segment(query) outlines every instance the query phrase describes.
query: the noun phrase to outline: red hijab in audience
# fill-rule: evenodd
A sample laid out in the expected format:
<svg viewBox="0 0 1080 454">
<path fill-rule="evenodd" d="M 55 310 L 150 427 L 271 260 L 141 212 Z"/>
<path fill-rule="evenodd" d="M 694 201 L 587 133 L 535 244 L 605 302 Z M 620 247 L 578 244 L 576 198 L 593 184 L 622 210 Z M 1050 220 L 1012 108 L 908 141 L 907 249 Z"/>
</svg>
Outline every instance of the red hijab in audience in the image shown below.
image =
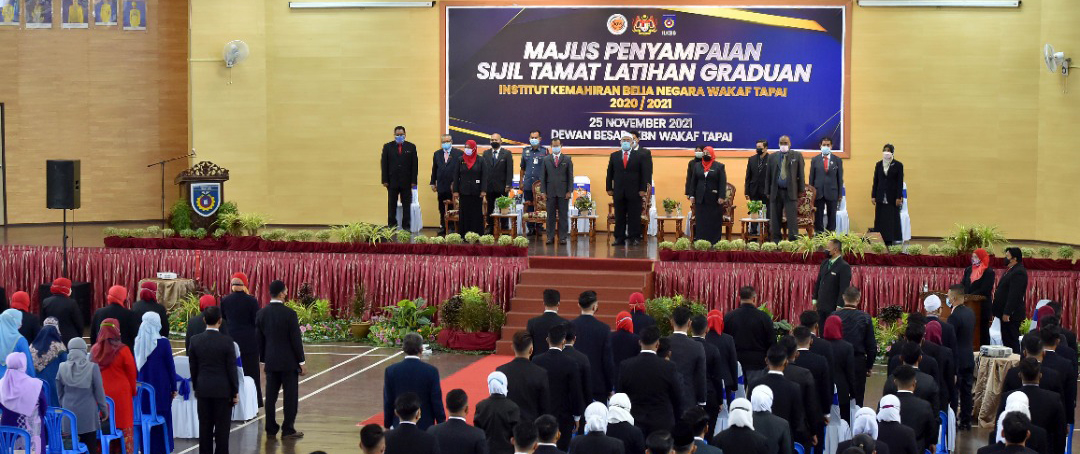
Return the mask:
<svg viewBox="0 0 1080 454">
<path fill-rule="evenodd" d="M 70 296 L 72 284 L 70 280 L 66 278 L 58 278 L 53 281 L 50 291 L 53 294 L 57 294 L 61 295 Z"/>
<path fill-rule="evenodd" d="M 157 285 L 155 282 L 151 282 L 147 281 L 140 285 L 139 296 L 139 300 L 144 301 L 151 301 L 156 302 L 157 300 L 156 291 L 157 293 Z"/>
<path fill-rule="evenodd" d="M 630 333 L 634 333 L 634 329 L 632 317 L 630 313 L 626 311 L 622 311 L 617 314 L 616 319 L 616 331 L 625 331 Z"/>
<path fill-rule="evenodd" d="M 119 328 L 119 322 L 114 318 L 107 318 L 101 323 L 98 335 L 98 339 L 91 349 L 91 357 L 93 362 L 104 368 L 109 366 L 113 361 L 123 346 L 121 339 L 121 334 Z"/>
<path fill-rule="evenodd" d="M 630 311 L 635 313 L 639 312 L 643 313 L 646 312 L 646 308 L 644 295 L 640 292 L 635 292 L 630 295 L 629 299 L 629 303 Z"/>
<path fill-rule="evenodd" d="M 477 145 L 474 140 L 466 140 L 465 148 L 471 149 L 474 151 L 470 157 L 468 154 L 463 154 L 462 157 L 468 169 L 471 169 L 475 163 L 477 159 L 478 154 Z"/>
<path fill-rule="evenodd" d="M 705 172 L 709 172 L 712 164 L 715 162 L 715 151 L 711 146 L 707 146 L 703 149 L 706 155 L 710 156 L 710 160 L 702 160 L 703 168 Z"/>
<path fill-rule="evenodd" d="M 724 321 L 722 313 L 718 310 L 715 309 L 708 312 L 707 317 L 708 329 L 714 332 L 719 335 L 723 333 L 724 325 Z"/>
<path fill-rule="evenodd" d="M 1048 304 L 1038 309 L 1036 313 L 1036 320 L 1042 320 L 1046 317 L 1057 315 L 1053 308 Z"/>
<path fill-rule="evenodd" d="M 209 307 L 213 307 L 218 305 L 216 298 L 212 295 L 207 294 L 200 297 L 199 301 L 200 311 L 203 311 Z"/>
<path fill-rule="evenodd" d="M 979 259 L 979 265 L 972 265 L 972 270 L 970 275 L 970 279 L 972 282 L 976 281 L 982 277 L 983 273 L 989 266 L 989 255 L 986 250 L 981 248 L 975 250 L 974 253 Z"/>
<path fill-rule="evenodd" d="M 928 341 L 938 345 L 942 345 L 942 328 L 939 322 L 935 320 L 927 323 L 925 333 L 925 339 Z"/>
<path fill-rule="evenodd" d="M 107 303 L 112 304 L 117 304 L 122 306 L 126 306 L 127 292 L 126 287 L 118 285 L 113 285 L 115 286 L 110 287 L 107 293 Z"/>
<path fill-rule="evenodd" d="M 827 340 L 838 340 L 842 339 L 842 319 L 836 315 L 830 315 L 826 320 L 823 332 L 823 338 Z"/>
<path fill-rule="evenodd" d="M 30 298 L 28 293 L 23 291 L 16 291 L 12 296 L 10 302 L 10 307 L 19 310 L 26 312 L 29 312 L 29 308 Z"/>
</svg>

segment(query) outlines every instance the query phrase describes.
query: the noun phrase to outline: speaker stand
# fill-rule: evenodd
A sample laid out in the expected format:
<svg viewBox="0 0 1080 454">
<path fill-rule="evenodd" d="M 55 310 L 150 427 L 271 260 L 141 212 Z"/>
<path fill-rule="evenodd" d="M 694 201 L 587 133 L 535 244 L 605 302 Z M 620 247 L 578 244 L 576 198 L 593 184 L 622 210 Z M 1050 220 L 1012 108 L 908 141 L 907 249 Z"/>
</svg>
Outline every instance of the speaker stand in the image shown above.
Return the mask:
<svg viewBox="0 0 1080 454">
<path fill-rule="evenodd" d="M 63 257 L 62 272 L 62 276 L 69 277 L 68 270 L 68 255 L 67 251 L 68 241 L 66 214 L 67 210 L 63 208 L 63 223 L 62 221 L 63 229 L 63 236 L 62 253 Z"/>
</svg>

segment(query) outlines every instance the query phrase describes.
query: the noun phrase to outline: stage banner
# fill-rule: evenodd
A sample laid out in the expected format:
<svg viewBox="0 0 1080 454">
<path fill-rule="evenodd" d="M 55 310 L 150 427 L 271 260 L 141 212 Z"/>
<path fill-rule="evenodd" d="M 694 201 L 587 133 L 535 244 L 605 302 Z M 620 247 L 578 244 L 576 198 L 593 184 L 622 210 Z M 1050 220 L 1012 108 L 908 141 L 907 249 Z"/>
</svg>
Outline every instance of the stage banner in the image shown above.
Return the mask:
<svg viewBox="0 0 1080 454">
<path fill-rule="evenodd" d="M 767 138 L 774 149 L 779 135 L 790 135 L 793 150 L 817 150 L 821 137 L 832 137 L 834 151 L 844 151 L 845 6 L 719 8 L 715 7 L 494 7 L 446 6 L 446 124 L 457 144 L 501 132 L 506 141 L 525 142 L 531 130 L 540 129 L 545 142 L 559 137 L 567 147 L 616 148 L 623 131 L 640 130 L 642 142 L 651 149 L 683 149 L 705 144 L 720 149 L 753 151 L 757 139 Z"/>
</svg>

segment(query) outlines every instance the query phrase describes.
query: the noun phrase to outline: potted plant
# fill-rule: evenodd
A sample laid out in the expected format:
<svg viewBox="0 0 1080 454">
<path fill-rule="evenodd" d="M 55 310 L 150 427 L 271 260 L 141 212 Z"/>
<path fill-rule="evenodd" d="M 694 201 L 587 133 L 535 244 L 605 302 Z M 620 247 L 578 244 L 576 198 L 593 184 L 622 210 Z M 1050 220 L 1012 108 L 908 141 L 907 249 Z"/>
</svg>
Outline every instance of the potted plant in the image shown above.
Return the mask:
<svg viewBox="0 0 1080 454">
<path fill-rule="evenodd" d="M 681 204 L 675 200 L 670 198 L 665 198 L 663 201 L 663 207 L 667 216 L 671 217 L 675 210 L 681 206 Z"/>
<path fill-rule="evenodd" d="M 371 327 L 371 323 L 365 320 L 365 316 L 367 311 L 367 304 L 365 294 L 365 290 L 362 284 L 358 284 L 354 295 L 350 305 L 351 318 L 350 325 L 350 331 L 354 339 L 363 339 L 367 337 Z"/>
<path fill-rule="evenodd" d="M 505 196 L 501 196 L 496 199 L 495 204 L 499 210 L 501 214 L 509 214 L 510 210 L 513 200 L 509 197 Z"/>
<path fill-rule="evenodd" d="M 493 302 L 491 294 L 475 286 L 462 288 L 459 294 L 452 297 L 441 305 L 439 311 L 441 327 L 437 342 L 449 348 L 461 350 L 483 351 L 494 350 L 506 317 L 505 312 L 501 306 Z"/>
<path fill-rule="evenodd" d="M 579 215 L 584 216 L 591 216 L 592 212 L 595 207 L 595 204 L 590 195 L 586 194 L 582 194 L 575 200 L 574 205 L 578 211 Z"/>
<path fill-rule="evenodd" d="M 765 204 L 762 201 L 754 200 L 748 202 L 747 206 L 749 214 L 752 219 L 758 219 Z"/>
</svg>

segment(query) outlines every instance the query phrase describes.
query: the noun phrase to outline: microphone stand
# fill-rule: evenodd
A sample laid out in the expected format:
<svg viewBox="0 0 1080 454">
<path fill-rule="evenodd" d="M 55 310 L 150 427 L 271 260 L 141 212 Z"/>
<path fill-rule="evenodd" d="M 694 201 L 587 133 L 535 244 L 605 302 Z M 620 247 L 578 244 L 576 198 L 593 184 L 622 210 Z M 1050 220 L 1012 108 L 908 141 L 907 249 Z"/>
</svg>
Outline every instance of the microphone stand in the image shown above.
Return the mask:
<svg viewBox="0 0 1080 454">
<path fill-rule="evenodd" d="M 192 153 L 164 160 L 147 165 L 148 168 L 155 166 L 160 166 L 161 182 L 161 205 L 162 227 L 167 229 L 165 205 L 165 164 L 178 160 L 196 156 L 194 147 L 191 152 Z"/>
</svg>

